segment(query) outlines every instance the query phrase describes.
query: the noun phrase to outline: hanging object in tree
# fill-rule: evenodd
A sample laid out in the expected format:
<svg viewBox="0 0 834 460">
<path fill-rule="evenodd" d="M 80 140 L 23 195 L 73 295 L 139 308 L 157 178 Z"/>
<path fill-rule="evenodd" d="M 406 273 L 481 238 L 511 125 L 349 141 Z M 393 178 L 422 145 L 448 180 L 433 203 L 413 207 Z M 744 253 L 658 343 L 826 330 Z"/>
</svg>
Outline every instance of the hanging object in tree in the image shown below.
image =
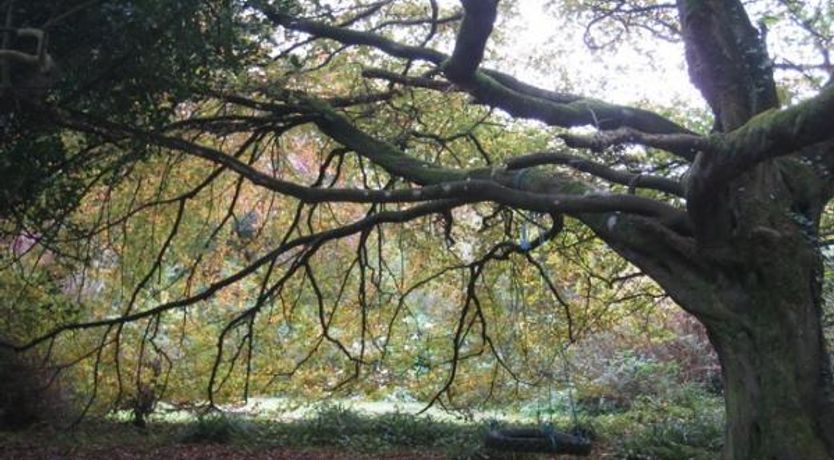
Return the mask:
<svg viewBox="0 0 834 460">
<path fill-rule="evenodd" d="M 525 252 L 529 250 L 531 246 L 528 236 L 528 231 L 527 222 L 525 219 L 521 226 L 521 233 L 520 248 Z"/>
<path fill-rule="evenodd" d="M 246 240 L 250 239 L 256 235 L 259 218 L 257 212 L 253 210 L 248 212 L 240 219 L 235 218 L 234 228 L 233 229 L 239 238 Z"/>
</svg>

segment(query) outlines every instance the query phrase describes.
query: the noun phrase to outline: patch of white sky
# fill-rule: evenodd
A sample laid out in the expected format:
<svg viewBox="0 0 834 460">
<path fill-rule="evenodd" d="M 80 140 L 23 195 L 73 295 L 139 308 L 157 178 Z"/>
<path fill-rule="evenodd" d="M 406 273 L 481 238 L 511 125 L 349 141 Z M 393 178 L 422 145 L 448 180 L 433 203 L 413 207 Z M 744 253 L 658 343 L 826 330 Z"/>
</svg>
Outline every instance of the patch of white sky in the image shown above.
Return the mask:
<svg viewBox="0 0 834 460">
<path fill-rule="evenodd" d="M 584 41 L 585 28 L 588 18 L 573 14 L 561 17 L 548 9 L 547 3 L 562 4 L 551 0 L 517 0 L 511 3 L 516 14 L 501 18 L 496 26 L 496 39 L 490 41 L 484 64 L 511 74 L 523 81 L 547 89 L 574 93 L 618 104 L 649 106 L 655 109 L 669 108 L 679 113 L 681 108 L 707 111 L 707 106 L 699 92 L 690 81 L 686 67 L 683 41 L 662 40 L 645 32 L 601 50 L 591 50 Z M 803 42 L 803 32 L 791 21 L 782 19 L 774 23 L 768 34 L 769 49 L 775 60 L 802 63 L 816 63 L 820 61 L 819 53 Z M 771 17 L 785 12 L 773 9 L 775 3 L 759 0 L 752 0 L 746 5 L 754 23 L 765 17 Z M 799 99 L 811 96 L 816 90 L 810 87 L 794 88 Z M 777 78 L 783 80 L 792 79 L 796 82 L 797 74 L 777 71 Z M 442 5 L 450 8 L 459 6 L 459 0 L 440 0 Z M 820 6 L 828 0 L 809 0 L 807 6 Z"/>
<path fill-rule="evenodd" d="M 500 20 L 496 27 L 496 35 L 504 39 L 491 41 L 488 47 L 490 52 L 484 64 L 509 73 L 523 81 L 546 89 L 575 93 L 617 104 L 644 105 L 649 104 L 655 107 L 679 107 L 683 105 L 696 108 L 705 108 L 704 102 L 697 90 L 690 82 L 685 66 L 683 44 L 656 39 L 633 39 L 599 51 L 589 49 L 584 40 L 586 18 L 572 16 L 560 18 L 546 8 L 547 0 L 518 0 L 513 5 L 517 14 Z M 460 2 L 452 0 L 444 0 L 450 6 Z"/>
<path fill-rule="evenodd" d="M 582 40 L 587 18 L 579 18 L 574 15 L 560 18 L 558 12 L 548 10 L 546 5 L 554 0 L 502 0 L 502 6 L 510 6 L 516 14 L 500 14 L 494 35 L 488 44 L 488 53 L 483 65 L 508 73 L 525 82 L 546 89 L 574 93 L 614 103 L 678 108 L 682 105 L 704 108 L 704 103 L 697 90 L 690 84 L 684 62 L 683 44 L 648 38 L 631 39 L 628 43 L 620 43 L 611 50 L 591 51 Z M 460 9 L 460 0 L 438 0 L 440 8 L 447 11 Z M 451 53 L 454 43 L 442 38 L 431 45 L 442 51 Z M 395 39 L 411 42 L 413 29 L 404 29 L 393 33 Z M 325 0 L 320 2 L 337 9 L 348 7 L 353 2 L 342 0 Z"/>
<path fill-rule="evenodd" d="M 576 13 L 560 14 L 557 10 L 564 7 L 564 0 L 503 0 L 502 6 L 508 6 L 516 14 L 500 14 L 496 29 L 488 45 L 484 65 L 506 72 L 525 82 L 547 89 L 586 96 L 617 104 L 633 105 L 680 114 L 687 109 L 708 112 L 706 104 L 687 74 L 683 42 L 662 40 L 636 28 L 632 32 L 637 33 L 601 50 L 591 50 L 584 41 L 585 27 L 589 18 Z M 776 60 L 804 63 L 820 62 L 819 54 L 807 42 L 807 36 L 792 22 L 782 17 L 772 25 L 768 35 L 769 50 Z M 777 4 L 768 0 L 747 0 L 746 5 L 754 23 L 764 17 L 780 16 L 785 10 L 774 10 Z M 460 0 L 437 0 L 444 11 L 460 8 Z M 451 52 L 453 44 L 450 40 L 441 39 L 430 45 L 446 52 Z M 412 30 L 404 29 L 393 34 L 397 40 L 410 41 Z M 810 87 L 794 89 L 800 99 L 811 95 L 816 91 Z M 352 2 L 343 0 L 323 0 L 335 8 L 343 8 Z M 798 81 L 796 73 L 776 72 L 780 79 Z M 821 7 L 830 0 L 807 0 L 806 6 Z M 596 28 L 600 34 L 613 31 Z M 549 9 L 548 3 L 556 5 Z M 598 27 L 607 27 L 603 22 Z"/>
</svg>

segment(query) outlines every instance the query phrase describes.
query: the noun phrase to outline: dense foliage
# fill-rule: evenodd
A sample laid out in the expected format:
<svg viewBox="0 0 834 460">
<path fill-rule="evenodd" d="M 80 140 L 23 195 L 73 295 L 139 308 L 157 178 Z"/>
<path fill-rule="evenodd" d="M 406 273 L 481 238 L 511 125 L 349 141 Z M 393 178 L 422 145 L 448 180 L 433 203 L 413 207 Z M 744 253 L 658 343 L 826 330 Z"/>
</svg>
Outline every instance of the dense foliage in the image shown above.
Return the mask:
<svg viewBox="0 0 834 460">
<path fill-rule="evenodd" d="M 23 73 L 45 73 L 5 59 L 0 109 L 0 237 L 2 241 L 0 344 L 48 367 L 48 381 L 71 384 L 82 413 L 131 410 L 139 426 L 160 401 L 218 404 L 266 394 L 307 397 L 330 394 L 417 401 L 463 411 L 527 400 L 526 411 L 591 414 L 659 412 L 667 399 L 674 408 L 686 407 L 690 390 L 700 404 L 723 391 L 733 421 L 725 455 L 791 457 L 776 433 L 792 433 L 808 442 L 803 455 L 830 454 L 834 440 L 815 408 L 828 407 L 831 370 L 823 335 L 824 262 L 831 240 L 833 88 L 826 85 L 832 14 L 825 3 L 776 0 L 746 7 L 736 0 L 679 2 L 585 0 L 543 2 L 562 32 L 547 48 L 520 49 L 524 5 L 489 0 L 349 2 L 108 0 L 99 2 L 5 2 L 8 23 L 47 31 L 46 49 L 55 64 L 42 91 L 32 91 Z M 681 92 L 664 101 L 635 100 L 622 90 L 637 74 L 683 77 L 684 60 L 702 100 Z M 715 418 L 710 411 L 703 438 L 713 453 Z M 23 50 L 28 44 L 6 31 L 3 48 Z M 663 414 L 659 429 L 671 440 L 677 435 Z M 676 57 L 660 58 L 659 43 L 668 43 Z M 549 90 L 520 82 L 521 77 L 544 81 Z M 715 346 L 724 366 L 723 380 L 709 342 Z M 776 422 L 774 412 L 794 414 Z"/>
</svg>

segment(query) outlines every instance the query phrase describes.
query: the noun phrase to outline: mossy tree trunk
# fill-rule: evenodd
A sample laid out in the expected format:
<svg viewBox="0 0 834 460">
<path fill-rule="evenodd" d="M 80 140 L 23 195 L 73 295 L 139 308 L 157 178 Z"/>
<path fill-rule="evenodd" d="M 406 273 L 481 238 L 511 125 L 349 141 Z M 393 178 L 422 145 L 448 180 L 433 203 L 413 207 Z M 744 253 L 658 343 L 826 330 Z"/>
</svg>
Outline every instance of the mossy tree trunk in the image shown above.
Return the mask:
<svg viewBox="0 0 834 460">
<path fill-rule="evenodd" d="M 701 195 L 689 199 L 690 214 L 696 219 L 698 258 L 692 271 L 699 280 L 700 294 L 681 296 L 681 305 L 694 313 L 706 327 L 711 341 L 717 351 L 722 367 L 727 420 L 724 459 L 834 459 L 834 406 L 831 367 L 822 328 L 822 262 L 816 230 L 830 187 L 818 181 L 809 180 L 795 162 L 785 159 L 763 164 L 720 189 L 707 189 L 694 185 L 690 190 Z M 681 288 L 679 279 L 665 287 L 673 295 Z"/>
<path fill-rule="evenodd" d="M 832 182 L 815 180 L 809 165 L 787 158 L 768 161 L 722 186 L 700 179 L 711 176 L 697 169 L 712 167 L 706 161 L 696 165 L 688 187 L 688 213 L 693 222 L 694 238 L 680 238 L 638 219 L 611 226 L 600 218 L 588 217 L 583 220 L 622 255 L 658 282 L 678 304 L 696 317 L 705 326 L 722 366 L 727 421 L 724 456 L 725 460 L 752 459 L 782 460 L 805 459 L 834 459 L 834 384 L 822 326 L 822 291 L 823 267 L 817 231 L 821 214 L 831 195 Z"/>
<path fill-rule="evenodd" d="M 731 323 L 710 318 L 702 318 L 721 362 L 727 418 L 724 459 L 771 459 L 775 460 L 824 459 L 834 458 L 834 407 L 832 403 L 830 365 L 822 334 L 817 272 L 805 264 L 806 270 L 796 270 L 799 265 L 789 256 L 788 245 L 781 250 L 774 248 L 773 255 L 764 261 L 751 260 L 748 269 L 737 273 L 734 285 L 722 287 L 724 306 L 737 319 Z"/>
<path fill-rule="evenodd" d="M 759 316 L 750 315 L 747 327 L 710 327 L 709 332 L 722 363 L 727 419 L 724 454 L 725 459 L 771 459 L 776 460 L 825 459 L 834 458 L 831 442 L 834 430 L 827 357 L 821 348 L 819 321 L 809 310 L 815 308 L 810 305 L 795 305 L 796 309 L 786 309 L 784 304 L 763 301 L 762 310 L 772 310 Z"/>
<path fill-rule="evenodd" d="M 698 280 L 698 288 L 680 286 L 680 280 L 659 280 L 679 303 L 702 321 L 719 356 L 723 372 L 727 417 L 725 459 L 834 459 L 834 408 L 831 368 L 822 331 L 821 288 L 823 275 L 818 234 L 821 213 L 832 195 L 831 167 L 832 141 L 799 143 L 805 135 L 820 136 L 831 129 L 818 126 L 805 131 L 796 125 L 777 128 L 779 103 L 763 28 L 753 26 L 741 2 L 734 0 L 677 1 L 690 77 L 714 112 L 716 137 L 728 134 L 736 140 L 726 143 L 720 155 L 699 152 L 687 175 L 687 211 L 693 225 L 697 257 L 688 277 Z M 807 119 L 812 110 L 800 115 Z"/>
</svg>

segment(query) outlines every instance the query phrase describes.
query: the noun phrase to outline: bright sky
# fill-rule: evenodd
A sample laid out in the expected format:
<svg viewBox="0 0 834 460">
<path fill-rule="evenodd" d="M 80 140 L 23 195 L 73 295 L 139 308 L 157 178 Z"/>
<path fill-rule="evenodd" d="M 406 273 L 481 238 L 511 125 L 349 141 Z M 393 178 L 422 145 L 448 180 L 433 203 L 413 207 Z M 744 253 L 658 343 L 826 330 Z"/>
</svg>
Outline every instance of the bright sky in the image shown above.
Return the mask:
<svg viewBox="0 0 834 460">
<path fill-rule="evenodd" d="M 705 102 L 690 81 L 686 68 L 682 41 L 674 43 L 644 34 L 618 46 L 600 51 L 590 50 L 584 41 L 586 16 L 571 22 L 555 13 L 548 13 L 545 4 L 550 3 L 563 3 L 555 0 L 502 0 L 502 5 L 512 5 L 518 13 L 517 17 L 500 15 L 493 38 L 488 44 L 485 65 L 511 74 L 523 81 L 543 88 L 588 96 L 609 102 L 630 105 L 649 105 L 656 110 L 670 109 L 678 112 L 681 107 L 697 108 L 708 112 Z M 772 25 L 768 35 L 770 51 L 780 60 L 786 57 L 794 62 L 816 63 L 821 60 L 807 42 L 807 35 L 789 20 L 781 19 Z M 775 5 L 770 2 L 747 2 L 754 24 L 757 19 L 784 12 L 771 10 Z M 797 73 L 787 75 L 795 81 L 791 86 L 801 99 L 817 93 L 812 86 L 797 86 Z M 460 0 L 437 0 L 441 7 L 447 11 L 460 8 Z M 450 53 L 454 44 L 435 42 L 432 46 Z M 830 0 L 808 0 L 807 5 L 821 7 Z M 336 5 L 342 4 L 343 0 L 328 0 Z M 777 77 L 786 75 L 777 73 Z"/>
<path fill-rule="evenodd" d="M 613 51 L 592 51 L 585 44 L 583 38 L 585 23 L 568 23 L 547 13 L 545 5 L 549 0 L 516 0 L 514 4 L 520 16 L 497 26 L 496 32 L 505 34 L 507 39 L 503 46 L 492 40 L 487 48 L 503 60 L 493 65 L 527 82 L 544 88 L 577 93 L 615 103 L 630 104 L 649 102 L 657 106 L 674 108 L 683 106 L 707 108 L 696 88 L 690 83 L 685 64 L 683 42 L 673 43 L 652 37 L 624 44 Z M 793 62 L 816 63 L 822 61 L 818 53 L 804 42 L 808 37 L 791 20 L 781 20 L 771 26 L 768 35 L 768 43 L 772 56 L 778 60 L 788 59 Z M 758 18 L 780 13 L 770 10 L 772 3 L 748 3 L 754 24 Z M 793 87 L 800 98 L 810 97 L 817 91 L 811 87 Z M 444 6 L 459 7 L 459 0 L 440 0 Z M 797 78 L 798 74 L 777 72 L 777 77 Z M 821 6 L 826 0 L 809 0 L 809 6 Z"/>
<path fill-rule="evenodd" d="M 700 95 L 690 83 L 684 64 L 682 43 L 671 43 L 660 40 L 653 40 L 648 49 L 639 51 L 626 44 L 615 51 L 594 52 L 587 47 L 583 40 L 584 24 L 576 23 L 565 25 L 547 13 L 544 6 L 547 0 L 521 0 L 517 3 L 520 17 L 507 28 L 513 31 L 509 38 L 516 43 L 509 44 L 509 51 L 517 57 L 512 68 L 516 76 L 530 83 L 550 89 L 563 89 L 584 94 L 615 103 L 633 103 L 641 101 L 649 101 L 664 106 L 674 106 L 683 103 L 699 106 L 703 105 Z M 543 59 L 552 69 L 550 74 L 536 68 L 536 62 Z M 649 69 L 648 62 L 652 62 L 656 69 Z M 565 81 L 569 82 L 574 87 L 565 87 Z"/>
</svg>

